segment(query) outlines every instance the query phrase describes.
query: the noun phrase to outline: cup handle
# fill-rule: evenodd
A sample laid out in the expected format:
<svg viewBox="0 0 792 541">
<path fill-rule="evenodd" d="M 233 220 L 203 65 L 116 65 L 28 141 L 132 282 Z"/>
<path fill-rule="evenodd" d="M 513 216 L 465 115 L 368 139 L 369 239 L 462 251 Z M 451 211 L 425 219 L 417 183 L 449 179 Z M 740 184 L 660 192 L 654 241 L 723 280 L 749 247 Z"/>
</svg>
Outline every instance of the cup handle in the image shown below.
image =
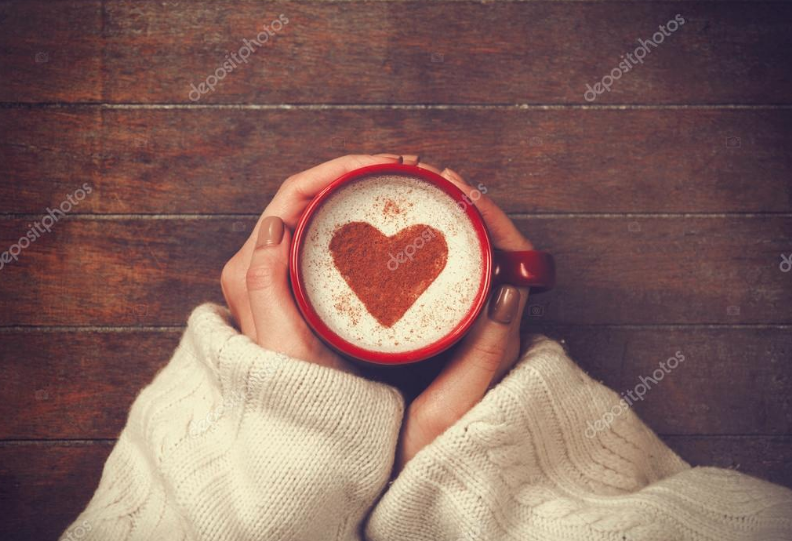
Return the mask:
<svg viewBox="0 0 792 541">
<path fill-rule="evenodd" d="M 547 252 L 535 251 L 509 251 L 493 250 L 493 265 L 492 280 L 494 285 L 501 284 L 507 284 L 522 287 L 530 287 L 533 292 L 539 292 L 548 291 L 555 286 L 555 264 L 553 256 Z"/>
</svg>

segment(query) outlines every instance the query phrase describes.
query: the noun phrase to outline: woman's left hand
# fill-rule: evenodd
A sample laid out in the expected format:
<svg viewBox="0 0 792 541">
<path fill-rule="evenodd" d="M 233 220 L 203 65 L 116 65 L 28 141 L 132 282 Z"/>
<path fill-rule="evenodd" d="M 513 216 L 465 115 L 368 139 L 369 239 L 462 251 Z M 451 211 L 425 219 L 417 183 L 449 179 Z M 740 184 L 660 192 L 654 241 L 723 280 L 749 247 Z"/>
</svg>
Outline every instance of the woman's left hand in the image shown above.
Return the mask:
<svg viewBox="0 0 792 541">
<path fill-rule="evenodd" d="M 329 161 L 291 177 L 284 182 L 263 213 L 250 236 L 242 247 L 225 265 L 221 278 L 222 290 L 231 314 L 243 333 L 264 348 L 306 361 L 352 372 L 352 366 L 329 348 L 315 336 L 302 317 L 294 301 L 289 282 L 289 250 L 291 242 L 291 231 L 295 228 L 304 209 L 317 194 L 334 180 L 352 170 L 371 165 L 398 162 L 398 157 L 359 155 L 349 155 Z"/>
</svg>

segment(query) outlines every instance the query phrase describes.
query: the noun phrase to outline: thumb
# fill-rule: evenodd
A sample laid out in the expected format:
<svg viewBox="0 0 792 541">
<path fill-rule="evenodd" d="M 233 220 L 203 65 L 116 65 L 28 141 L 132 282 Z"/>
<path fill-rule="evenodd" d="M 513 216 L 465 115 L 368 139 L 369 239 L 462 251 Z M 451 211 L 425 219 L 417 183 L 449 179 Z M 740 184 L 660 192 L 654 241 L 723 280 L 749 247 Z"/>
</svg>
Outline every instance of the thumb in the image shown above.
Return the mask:
<svg viewBox="0 0 792 541">
<path fill-rule="evenodd" d="M 397 456 L 397 465 L 400 469 L 421 449 L 454 424 L 484 396 L 492 383 L 509 368 L 517 353 L 515 346 L 519 346 L 519 321 L 525 295 L 517 288 L 512 286 L 502 286 L 495 293 L 489 305 L 487 315 L 482 315 L 454 353 L 453 357 L 440 374 L 412 404 L 403 431 L 402 443 Z"/>
<path fill-rule="evenodd" d="M 511 359 L 510 343 L 519 329 L 520 317 L 523 300 L 520 289 L 513 286 L 505 285 L 498 288 L 494 293 L 487 309 L 487 315 L 482 315 L 462 342 L 449 363 L 429 387 L 432 396 L 445 396 L 444 407 L 450 407 L 448 412 L 455 422 L 484 396 L 491 385 L 509 366 Z"/>
<path fill-rule="evenodd" d="M 306 329 L 292 297 L 289 285 L 289 251 L 291 235 L 279 216 L 267 216 L 262 220 L 246 277 L 246 283 L 252 315 L 258 343 L 264 348 L 292 355 L 300 356 L 301 352 L 298 344 L 290 342 L 304 336 Z"/>
</svg>

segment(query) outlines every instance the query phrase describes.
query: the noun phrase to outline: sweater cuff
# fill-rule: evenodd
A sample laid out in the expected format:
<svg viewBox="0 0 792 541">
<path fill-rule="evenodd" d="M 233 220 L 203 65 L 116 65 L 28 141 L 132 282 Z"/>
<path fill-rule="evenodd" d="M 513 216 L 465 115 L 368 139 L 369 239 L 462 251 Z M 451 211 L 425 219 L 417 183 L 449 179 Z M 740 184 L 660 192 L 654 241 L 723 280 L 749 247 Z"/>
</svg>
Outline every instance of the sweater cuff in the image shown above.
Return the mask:
<svg viewBox="0 0 792 541">
<path fill-rule="evenodd" d="M 350 374 L 264 350 L 232 327 L 227 309 L 208 304 L 194 310 L 180 345 L 169 363 L 134 402 L 128 422 L 108 460 L 98 490 L 76 524 L 86 521 L 92 528 L 90 540 L 186 539 L 228 541 L 243 539 L 281 539 L 285 541 L 357 539 L 362 522 L 389 479 L 403 412 L 403 399 L 395 389 Z"/>
<path fill-rule="evenodd" d="M 687 469 L 688 465 L 669 449 L 628 410 L 605 431 L 586 435 L 587 427 L 620 401 L 617 394 L 591 379 L 573 363 L 559 343 L 537 336 L 515 368 L 458 422 L 422 450 L 407 465 L 374 510 L 366 531 L 373 541 L 388 539 L 399 530 L 408 539 L 428 539 L 434 521 L 443 520 L 445 538 L 454 540 L 520 538 L 530 531 L 559 534 L 553 515 L 587 511 L 582 499 L 628 495 L 662 478 Z M 588 519 L 594 522 L 608 516 L 608 510 L 600 517 L 594 509 L 594 515 L 573 520 L 567 539 L 577 539 L 572 531 L 585 530 Z"/>
<path fill-rule="evenodd" d="M 190 348 L 191 355 L 207 373 L 210 387 L 222 396 L 214 396 L 212 402 L 214 407 L 221 410 L 228 402 L 232 407 L 238 404 L 255 411 L 288 408 L 278 413 L 295 422 L 307 424 L 315 429 L 339 429 L 342 421 L 352 423 L 364 428 L 354 437 L 363 439 L 367 430 L 373 430 L 378 435 L 398 432 L 403 414 L 403 397 L 395 388 L 349 373 L 291 357 L 284 354 L 264 349 L 234 328 L 229 311 L 225 308 L 214 304 L 203 304 L 191 314 L 183 346 Z M 208 427 L 200 420 L 212 420 L 210 415 L 208 419 L 194 419 L 189 428 L 192 433 L 201 432 Z"/>
<path fill-rule="evenodd" d="M 272 447 L 273 453 L 282 452 L 284 460 L 306 473 L 321 463 L 324 471 L 311 472 L 319 478 L 341 472 L 350 477 L 343 480 L 347 497 L 365 495 L 369 506 L 389 479 L 404 408 L 403 397 L 395 388 L 343 371 L 294 358 L 262 348 L 233 327 L 230 314 L 226 308 L 207 303 L 197 308 L 189 319 L 187 343 L 193 350 L 194 357 L 208 373 L 205 406 L 206 415 L 197 412 L 188 425 L 189 435 L 199 437 L 215 429 L 214 417 L 224 417 L 226 409 L 244 425 L 246 419 L 257 423 L 263 430 L 247 432 L 251 438 L 246 445 L 257 446 L 291 432 L 295 435 L 294 441 L 281 441 Z M 313 453 L 325 453 L 325 458 L 319 461 Z M 327 463 L 330 457 L 334 460 L 331 468 Z"/>
<path fill-rule="evenodd" d="M 725 539 L 789 539 L 792 532 L 792 491 L 735 472 L 706 468 L 692 469 L 657 438 L 624 403 L 617 394 L 593 380 L 574 364 L 559 343 L 540 337 L 535 340 L 516 368 L 469 413 L 419 453 L 408 464 L 374 510 L 367 526 L 368 538 L 374 541 L 395 539 L 434 540 L 566 539 L 570 540 L 659 539 L 698 540 Z M 608 421 L 605 428 L 590 429 L 602 418 Z"/>
</svg>

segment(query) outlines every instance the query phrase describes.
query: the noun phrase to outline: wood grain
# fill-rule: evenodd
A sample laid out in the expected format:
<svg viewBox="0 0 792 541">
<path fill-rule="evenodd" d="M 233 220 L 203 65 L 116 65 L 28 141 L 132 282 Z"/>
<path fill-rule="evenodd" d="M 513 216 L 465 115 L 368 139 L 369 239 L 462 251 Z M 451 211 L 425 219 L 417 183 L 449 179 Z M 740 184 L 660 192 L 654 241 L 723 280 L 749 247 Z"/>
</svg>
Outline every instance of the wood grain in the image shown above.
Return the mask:
<svg viewBox="0 0 792 541">
<path fill-rule="evenodd" d="M 788 212 L 792 210 L 792 110 L 497 110 L 326 110 L 42 109 L 0 109 L 0 159 L 6 166 L 0 177 L 0 212 L 40 214 L 88 180 L 97 191 L 77 209 L 82 213 L 202 213 L 217 214 L 260 213 L 285 177 L 324 161 L 346 153 L 391 151 L 423 154 L 425 162 L 451 166 L 475 183 L 484 182 L 493 198 L 507 211 L 536 213 L 589 212 Z"/>
<path fill-rule="evenodd" d="M 685 460 L 694 466 L 713 466 L 733 469 L 792 488 L 792 440 L 789 436 L 769 437 L 764 438 L 735 436 L 727 437 L 683 436 L 665 436 L 661 438 Z"/>
<path fill-rule="evenodd" d="M 464 2 L 364 2 L 350 9 L 347 2 L 268 3 L 223 1 L 210 3 L 105 1 L 100 19 L 98 3 L 75 0 L 61 2 L 39 1 L 3 3 L 0 67 L 4 73 L 15 73 L 9 84 L 0 87 L 0 100 L 9 102 L 104 101 L 115 103 L 191 103 L 191 85 L 207 80 L 235 52 L 283 13 L 289 24 L 225 76 L 215 90 L 199 97 L 200 103 L 587 103 L 583 92 L 612 71 L 625 56 L 679 13 L 686 21 L 625 74 L 595 103 L 790 103 L 792 81 L 788 77 L 792 39 L 788 24 L 792 11 L 790 4 L 765 2 L 581 2 L 571 6 L 553 2 L 468 3 Z M 31 61 L 39 51 L 53 49 L 56 43 L 69 43 L 69 47 L 52 50 L 46 76 Z"/>
<path fill-rule="evenodd" d="M 0 522 L 0 537 L 7 541 L 28 541 L 32 539 L 55 539 L 74 521 L 90 499 L 98 484 L 104 462 L 109 454 L 113 442 L 89 442 L 73 443 L 51 442 L 31 442 L 19 444 L 0 444 L 0 504 L 4 510 L 4 520 Z M 664 438 L 684 459 L 695 465 L 714 465 L 733 468 L 792 488 L 792 440 L 788 437 L 713 437 L 675 436 Z M 42 510 L 46 510 L 46 520 L 42 520 Z"/>
<path fill-rule="evenodd" d="M 0 394 L 5 398 L 0 403 L 0 414 L 6 420 L 0 430 L 0 439 L 89 439 L 117 437 L 125 424 L 128 412 L 137 394 L 152 381 L 154 376 L 170 359 L 179 341 L 181 330 L 175 329 L 171 331 L 91 332 L 0 332 L 0 363 L 6 375 L 0 382 Z"/>
<path fill-rule="evenodd" d="M 789 327 L 777 328 L 728 328 L 696 327 L 624 328 L 603 326 L 573 327 L 527 324 L 526 331 L 540 331 L 552 337 L 564 340 L 572 358 L 595 379 L 621 394 L 634 390 L 642 383 L 649 387 L 641 400 L 636 400 L 633 409 L 653 430 L 662 434 L 688 435 L 703 434 L 783 435 L 792 432 L 792 334 Z M 660 365 L 678 352 L 685 360 L 666 375 L 655 374 Z M 649 378 L 660 377 L 656 384 Z"/>
<path fill-rule="evenodd" d="M 3 510 L 3 518 L 0 522 L 0 538 L 10 541 L 51 540 L 58 539 L 86 506 L 98 485 L 103 466 L 115 442 L 64 442 L 58 443 L 36 442 L 0 443 L 0 506 Z"/>
<path fill-rule="evenodd" d="M 792 431 L 792 335 L 787 328 L 696 328 L 640 329 L 601 327 L 560 327 L 538 328 L 533 324 L 527 331 L 542 331 L 566 342 L 574 359 L 594 377 L 618 392 L 631 391 L 679 350 L 686 360 L 646 392 L 642 401 L 636 401 L 635 411 L 652 429 L 666 434 L 689 435 L 782 435 Z M 100 439 L 117 437 L 124 425 L 132 400 L 171 356 L 182 332 L 177 328 L 170 331 L 0 331 L 0 363 L 6 375 L 0 382 L 0 416 L 6 420 L 0 428 L 0 439 Z M 417 378 L 413 367 L 402 372 L 406 383 Z M 390 377 L 398 383 L 400 375 Z"/>
<path fill-rule="evenodd" d="M 792 219 L 785 217 L 728 217 L 699 218 L 611 217 L 579 218 L 536 217 L 519 219 L 516 224 L 537 246 L 555 253 L 558 269 L 558 288 L 534 298 L 530 312 L 537 321 L 588 324 L 792 324 L 792 291 L 788 274 L 780 271 L 781 254 L 791 252 Z M 191 309 L 202 301 L 222 301 L 218 279 L 223 266 L 244 241 L 255 222 L 254 218 L 202 218 L 188 219 L 62 219 L 4 268 L 0 294 L 8 308 L 0 313 L 0 325 L 183 325 Z M 12 246 L 28 229 L 29 220 L 0 219 L 0 246 Z"/>
<path fill-rule="evenodd" d="M 573 357 L 592 375 L 617 391 L 631 390 L 677 350 L 687 359 L 635 404 L 635 412 L 690 464 L 732 468 L 792 487 L 792 286 L 779 267 L 781 254 L 792 254 L 792 108 L 792 3 L 760 1 L 732 2 L 322 2 L 63 0 L 0 0 L 0 253 L 20 241 L 34 222 L 87 182 L 93 193 L 58 222 L 0 270 L 0 416 L 0 539 L 56 539 L 87 504 L 134 398 L 173 353 L 190 310 L 203 301 L 222 301 L 218 280 L 221 268 L 247 236 L 257 216 L 285 177 L 334 156 L 355 152 L 420 153 L 427 162 L 455 168 L 474 182 L 482 182 L 537 246 L 556 253 L 560 286 L 550 294 L 531 297 L 523 328 L 564 339 Z M 290 21 L 280 33 L 196 102 L 189 94 L 233 52 L 282 12 Z M 678 12 L 686 23 L 592 103 L 583 93 Z"/>
<path fill-rule="evenodd" d="M 102 11 L 100 2 L 79 0 L 62 2 L 17 0 L 0 2 L 0 72 L 2 79 L 0 86 L 0 102 L 99 102 L 102 95 Z"/>
<path fill-rule="evenodd" d="M 100 113 L 98 109 L 74 111 L 69 109 L 37 108 L 0 108 L 0 162 L 2 166 L 0 173 L 0 213 L 46 213 L 46 208 L 57 205 L 86 181 L 95 185 L 100 174 L 102 135 Z M 92 200 L 87 200 L 74 212 L 86 212 L 91 208 Z"/>
</svg>

